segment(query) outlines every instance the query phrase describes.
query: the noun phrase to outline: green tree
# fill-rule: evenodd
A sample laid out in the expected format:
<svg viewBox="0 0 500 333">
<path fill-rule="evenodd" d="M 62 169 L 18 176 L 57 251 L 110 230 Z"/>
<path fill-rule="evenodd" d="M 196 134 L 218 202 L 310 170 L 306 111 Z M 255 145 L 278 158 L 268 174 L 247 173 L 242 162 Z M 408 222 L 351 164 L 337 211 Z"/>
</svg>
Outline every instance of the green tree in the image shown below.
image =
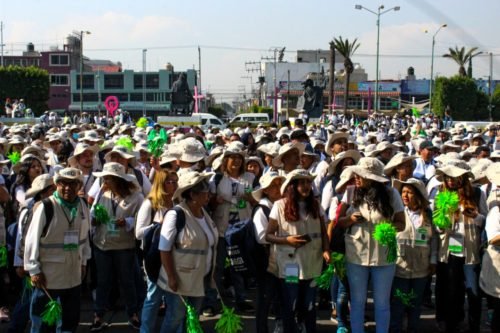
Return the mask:
<svg viewBox="0 0 500 333">
<path fill-rule="evenodd" d="M 210 106 L 208 109 L 208 113 L 209 113 L 219 118 L 223 118 L 226 114 L 225 110 L 220 106 L 218 105 L 214 105 L 216 106 Z"/>
<path fill-rule="evenodd" d="M 466 51 L 464 46 L 460 50 L 456 45 L 455 48 L 449 48 L 449 53 L 443 55 L 443 57 L 452 59 L 454 61 L 459 65 L 459 70 L 458 74 L 461 76 L 467 76 L 467 73 L 465 69 L 465 64 L 469 64 L 469 68 L 470 77 L 472 77 L 472 58 L 482 53 L 483 52 L 476 52 L 478 48 L 474 47 L 467 51 Z"/>
<path fill-rule="evenodd" d="M 347 112 L 350 77 L 354 70 L 354 66 L 351 58 L 360 45 L 357 41 L 357 39 L 351 42 L 347 39 L 344 40 L 340 35 L 339 38 L 335 38 L 331 43 L 333 43 L 335 48 L 344 58 L 345 81 L 344 84 L 344 114 L 348 113 Z"/>
<path fill-rule="evenodd" d="M 9 67 L 0 67 L 0 100 L 4 101 L 6 98 L 17 99 L 23 98 L 27 107 L 31 108 L 36 115 L 41 115 L 47 108 L 47 102 L 49 98 L 49 76 L 47 71 L 36 67 L 7 66 Z"/>
<path fill-rule="evenodd" d="M 452 117 L 457 120 L 470 120 L 475 119 L 474 117 L 478 103 L 478 92 L 477 87 L 473 79 L 463 76 L 458 75 L 450 78 L 442 77 L 438 77 L 435 82 L 436 86 L 433 97 L 433 108 L 435 114 L 441 117 L 444 115 L 444 111 L 447 106 L 450 106 Z"/>
</svg>

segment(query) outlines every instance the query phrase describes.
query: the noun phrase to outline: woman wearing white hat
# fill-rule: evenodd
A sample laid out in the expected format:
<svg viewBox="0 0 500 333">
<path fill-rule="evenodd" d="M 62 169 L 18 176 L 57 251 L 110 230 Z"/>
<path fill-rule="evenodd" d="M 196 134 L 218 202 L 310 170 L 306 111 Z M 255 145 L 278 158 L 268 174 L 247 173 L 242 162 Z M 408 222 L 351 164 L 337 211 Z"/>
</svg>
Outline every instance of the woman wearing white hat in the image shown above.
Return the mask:
<svg viewBox="0 0 500 333">
<path fill-rule="evenodd" d="M 389 181 L 383 173 L 384 165 L 377 158 L 365 157 L 360 159 L 358 165 L 350 167 L 354 175 L 356 189 L 354 193 L 354 198 L 346 212 L 346 216 L 339 218 L 339 225 L 348 229 L 345 238 L 347 275 L 351 294 L 351 327 L 353 333 L 359 333 L 364 332 L 364 316 L 368 283 L 370 276 L 373 283 L 375 314 L 375 319 L 377 327 L 377 332 L 387 332 L 389 328 L 391 284 L 395 271 L 395 264 L 387 261 L 387 247 L 380 245 L 372 239 L 372 234 L 377 224 L 383 221 L 389 221 L 399 230 L 403 230 L 404 222 L 404 208 L 399 193 L 386 185 Z"/>
<path fill-rule="evenodd" d="M 412 177 L 414 168 L 414 163 L 413 161 L 417 159 L 417 156 L 411 156 L 404 152 L 399 152 L 391 158 L 389 162 L 384 166 L 384 172 L 386 176 L 393 180 L 405 181 Z"/>
<path fill-rule="evenodd" d="M 208 204 L 209 196 L 209 185 L 208 180 L 214 173 L 201 173 L 194 171 L 187 171 L 180 176 L 177 189 L 174 194 L 173 200 L 179 200 L 180 204 L 166 214 L 162 226 L 159 247 L 162 263 L 162 267 L 157 283 L 159 287 L 166 291 L 166 303 L 168 307 L 161 329 L 160 333 L 180 332 L 184 331 L 186 311 L 185 301 L 196 310 L 198 317 L 204 298 L 206 289 L 215 285 L 213 279 L 218 237 L 217 228 L 209 215 L 203 207 Z"/>
<path fill-rule="evenodd" d="M 414 178 L 410 178 L 405 181 L 395 180 L 393 185 L 401 194 L 403 203 L 405 207 L 405 229 L 397 235 L 399 251 L 399 256 L 396 263 L 396 272 L 393 284 L 393 294 L 400 292 L 414 295 L 410 304 L 404 304 L 400 298 L 394 296 L 391 303 L 391 332 L 397 333 L 406 330 L 410 332 L 418 332 L 421 307 L 428 278 L 435 273 L 437 258 L 438 236 L 432 223 L 432 212 L 429 207 L 429 203 L 426 188 L 422 182 Z M 403 319 L 408 313 L 408 326 L 403 328 Z"/>
<path fill-rule="evenodd" d="M 473 174 L 469 171 L 469 167 L 465 162 L 457 160 L 436 170 L 436 178 L 443 182 L 438 191 L 449 191 L 457 193 L 460 201 L 459 210 L 450 217 L 453 223 L 451 228 L 443 230 L 438 229 L 440 236 L 436 286 L 436 315 L 439 325 L 446 326 L 447 332 L 454 332 L 462 320 L 463 306 L 465 295 L 467 293 L 468 307 L 468 321 L 471 332 L 480 332 L 481 298 L 479 293 L 478 278 L 480 259 L 481 230 L 483 230 L 487 208 L 485 196 L 479 188 L 475 188 L 470 184 Z"/>
<path fill-rule="evenodd" d="M 26 201 L 25 196 L 27 191 L 31 186 L 35 178 L 43 173 L 43 169 L 44 163 L 34 155 L 24 155 L 21 159 L 17 164 L 13 166 L 13 170 L 17 176 L 16 180 L 10 192 L 12 197 L 15 198 L 14 203 L 14 211 L 16 214 L 19 206 L 25 205 Z"/>
<path fill-rule="evenodd" d="M 323 260 L 330 261 L 328 238 L 326 232 L 324 212 L 315 198 L 312 189 L 312 183 L 313 177 L 305 169 L 297 169 L 288 174 L 285 181 L 281 187 L 281 192 L 284 198 L 275 202 L 269 217 L 269 223 L 266 233 L 266 240 L 273 245 L 270 255 L 275 257 L 275 262 L 270 261 L 269 271 L 278 276 L 281 282 L 282 289 L 283 319 L 284 332 L 298 332 L 295 317 L 297 312 L 303 321 L 307 332 L 316 332 L 316 310 L 315 306 L 316 290 L 316 284 L 312 281 L 321 274 Z"/>
<path fill-rule="evenodd" d="M 134 329 L 139 329 L 140 325 L 138 316 L 136 288 L 134 279 L 135 271 L 138 267 L 135 249 L 135 236 L 134 232 L 135 222 L 135 217 L 144 199 L 142 194 L 134 184 L 135 177 L 126 173 L 122 164 L 110 162 L 105 164 L 102 172 L 94 172 L 94 177 L 103 178 L 103 185 L 93 204 L 92 211 L 92 223 L 95 228 L 95 232 L 93 241 L 95 246 L 94 252 L 97 276 L 97 284 L 95 304 L 95 315 L 91 331 L 98 331 L 105 327 L 103 320 L 110 290 L 115 282 L 111 280 L 114 275 L 119 277 L 121 293 L 125 300 L 129 323 Z M 104 206 L 109 215 L 110 221 L 106 222 L 95 220 L 95 209 L 98 204 Z"/>
</svg>

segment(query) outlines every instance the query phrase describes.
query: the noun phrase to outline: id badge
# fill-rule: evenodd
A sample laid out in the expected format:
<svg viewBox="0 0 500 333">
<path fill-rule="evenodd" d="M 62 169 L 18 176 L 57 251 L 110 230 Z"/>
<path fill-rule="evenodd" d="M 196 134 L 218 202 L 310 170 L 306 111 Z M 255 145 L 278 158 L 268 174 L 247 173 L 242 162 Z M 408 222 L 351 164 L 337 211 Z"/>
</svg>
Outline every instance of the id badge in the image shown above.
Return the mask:
<svg viewBox="0 0 500 333">
<path fill-rule="evenodd" d="M 116 220 L 113 219 L 106 225 L 107 229 L 108 236 L 114 238 L 119 237 L 119 231 L 116 225 Z"/>
<path fill-rule="evenodd" d="M 424 247 L 428 247 L 428 240 L 427 229 L 425 228 L 418 228 L 416 234 L 415 245 L 417 246 Z"/>
<path fill-rule="evenodd" d="M 449 252 L 454 254 L 459 255 L 463 254 L 464 236 L 464 224 L 462 223 L 455 223 L 454 228 L 454 232 L 450 235 L 448 248 Z"/>
<path fill-rule="evenodd" d="M 299 264 L 289 263 L 285 265 L 285 282 L 288 283 L 298 283 L 299 281 Z"/>
<path fill-rule="evenodd" d="M 64 232 L 64 240 L 63 247 L 64 251 L 75 251 L 78 249 L 79 239 L 79 231 L 75 230 L 72 230 Z"/>
</svg>

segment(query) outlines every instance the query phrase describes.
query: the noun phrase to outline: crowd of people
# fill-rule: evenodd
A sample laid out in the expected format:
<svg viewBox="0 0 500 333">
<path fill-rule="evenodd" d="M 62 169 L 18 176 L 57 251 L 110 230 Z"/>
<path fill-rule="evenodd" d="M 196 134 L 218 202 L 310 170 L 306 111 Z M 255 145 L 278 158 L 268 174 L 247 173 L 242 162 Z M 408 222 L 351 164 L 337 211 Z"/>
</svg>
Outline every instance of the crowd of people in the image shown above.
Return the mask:
<svg viewBox="0 0 500 333">
<path fill-rule="evenodd" d="M 462 123 L 447 127 L 436 117 L 370 115 L 366 120 L 333 114 L 320 124 L 304 124 L 302 120 L 232 129 L 203 131 L 195 126 L 188 131 L 125 124 L 118 120 L 111 128 L 98 123 L 43 122 L 35 125 L 0 125 L 0 250 L 0 321 L 9 322 L 8 332 L 47 332 L 75 332 L 80 320 L 81 294 L 91 297 L 95 315 L 89 331 L 99 332 L 111 324 L 105 313 L 115 307 L 119 299 L 124 305 L 130 327 L 143 332 L 184 332 L 188 305 L 194 309 L 196 316 L 216 317 L 226 303 L 239 314 L 255 313 L 255 332 L 316 333 L 318 304 L 331 306 L 331 320 L 337 322 L 337 333 L 363 333 L 367 320 L 375 321 L 377 333 L 419 332 L 422 306 L 435 308 L 436 332 L 479 332 L 482 324 L 491 326 L 491 332 L 500 332 L 500 125 L 492 123 L 481 129 Z M 435 225 L 436 202 L 442 193 L 456 195 L 458 208 L 445 214 L 450 226 Z M 388 224 L 396 230 L 397 255 L 391 259 L 389 247 L 373 239 L 379 224 Z M 44 319 L 46 306 L 53 299 L 61 305 L 62 315 L 52 326 Z M 337 266 L 328 291 L 318 287 L 318 278 L 335 261 Z M 232 233 L 246 229 L 246 241 L 236 245 L 248 256 L 237 258 Z M 162 133 L 167 133 L 159 154 L 151 142 Z M 372 319 L 366 309 L 369 290 L 373 298 L 374 313 Z M 255 298 L 247 292 L 255 288 Z M 488 318 L 480 317 L 484 309 Z"/>
</svg>

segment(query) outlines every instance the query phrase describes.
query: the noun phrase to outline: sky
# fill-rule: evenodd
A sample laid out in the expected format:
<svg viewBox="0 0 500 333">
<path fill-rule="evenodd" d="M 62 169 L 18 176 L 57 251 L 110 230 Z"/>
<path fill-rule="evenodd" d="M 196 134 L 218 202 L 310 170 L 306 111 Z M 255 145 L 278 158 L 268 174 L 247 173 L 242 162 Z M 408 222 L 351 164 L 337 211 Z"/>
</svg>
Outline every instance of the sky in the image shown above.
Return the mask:
<svg viewBox="0 0 500 333">
<path fill-rule="evenodd" d="M 66 37 L 73 31 L 91 31 L 90 35 L 84 35 L 84 54 L 93 59 L 105 59 L 122 62 L 124 69 L 142 70 L 142 50 L 147 48 L 146 65 L 148 71 L 162 70 L 169 61 L 177 71 L 193 68 L 198 69 L 198 45 L 201 50 L 202 89 L 231 100 L 244 90 L 249 93 L 251 83 L 257 81 L 257 74 L 246 72 L 245 62 L 261 61 L 262 57 L 272 57 L 271 48 L 286 47 L 284 61 L 296 62 L 296 49 L 328 49 L 332 37 L 357 38 L 361 45 L 352 59 L 367 71 L 369 79 L 375 79 L 376 47 L 376 15 L 364 10 L 355 10 L 355 3 L 374 11 L 383 4 L 387 10 L 400 5 L 400 11 L 389 11 L 380 17 L 380 79 L 403 79 L 409 66 L 414 66 L 417 78 L 430 78 L 432 36 L 441 24 L 448 24 L 436 37 L 434 65 L 434 75 L 447 76 L 455 74 L 459 69 L 454 62 L 441 56 L 451 47 L 477 47 L 486 54 L 473 59 L 474 77 L 487 79 L 489 72 L 489 52 L 493 53 L 493 79 L 500 79 L 500 40 L 497 26 L 500 0 L 387 0 L 383 1 L 363 0 L 184 0 L 180 1 L 126 0 L 0 0 L 0 19 L 4 25 L 4 54 L 20 54 L 31 41 L 39 51 L 47 50 L 52 46 L 62 47 Z"/>
</svg>

